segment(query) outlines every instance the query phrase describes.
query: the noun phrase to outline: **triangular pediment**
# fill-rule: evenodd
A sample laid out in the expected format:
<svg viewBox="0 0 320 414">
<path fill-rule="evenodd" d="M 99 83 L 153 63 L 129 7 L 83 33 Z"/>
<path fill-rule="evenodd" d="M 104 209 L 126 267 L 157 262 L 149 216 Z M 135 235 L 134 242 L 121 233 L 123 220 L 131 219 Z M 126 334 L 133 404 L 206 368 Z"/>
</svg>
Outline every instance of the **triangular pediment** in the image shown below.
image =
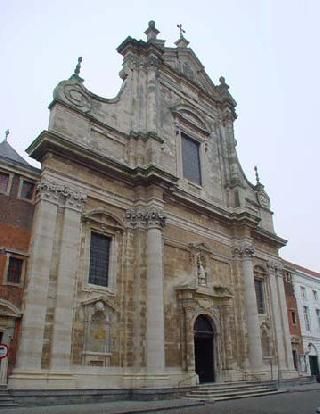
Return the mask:
<svg viewBox="0 0 320 414">
<path fill-rule="evenodd" d="M 175 53 L 173 54 L 169 49 L 168 53 L 165 53 L 165 63 L 191 81 L 199 85 L 202 89 L 206 90 L 209 94 L 215 94 L 216 92 L 214 84 L 206 73 L 205 68 L 192 50 L 193 49 L 185 48 L 180 51 L 176 52 L 178 49 L 174 49 Z"/>
</svg>

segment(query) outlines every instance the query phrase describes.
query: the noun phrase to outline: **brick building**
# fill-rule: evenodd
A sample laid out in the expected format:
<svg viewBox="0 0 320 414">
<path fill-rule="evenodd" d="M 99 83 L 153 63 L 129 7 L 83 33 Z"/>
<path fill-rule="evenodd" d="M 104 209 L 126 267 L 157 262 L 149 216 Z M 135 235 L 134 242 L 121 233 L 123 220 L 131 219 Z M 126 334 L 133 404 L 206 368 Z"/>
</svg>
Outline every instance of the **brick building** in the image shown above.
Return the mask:
<svg viewBox="0 0 320 414">
<path fill-rule="evenodd" d="M 304 370 L 301 364 L 301 359 L 302 361 L 304 352 L 303 350 L 303 343 L 301 330 L 301 326 L 298 308 L 297 301 L 295 294 L 294 280 L 295 270 L 295 265 L 286 261 L 283 261 L 284 266 L 283 273 L 284 286 L 285 290 L 288 312 L 289 331 L 290 331 L 292 351 L 294 364 L 295 368 L 299 373 L 303 374 Z"/>
<path fill-rule="evenodd" d="M 42 164 L 41 176 L 34 201 L 32 240 L 26 277 L 28 281 L 24 297 L 24 308 L 17 363 L 9 378 L 10 388 L 154 388 L 188 386 L 197 382 L 232 381 L 243 379 L 270 379 L 270 362 L 279 368 L 282 379 L 297 376 L 293 363 L 280 249 L 286 243 L 274 230 L 269 197 L 258 177 L 255 184 L 248 181 L 238 161 L 233 126 L 236 116 L 236 104 L 223 77 L 214 85 L 182 33 L 174 47 L 166 47 L 152 21 L 146 31 L 147 41 L 128 38 L 117 48 L 123 59 L 121 90 L 113 100 L 100 97 L 86 89 L 80 76 L 80 58 L 73 75 L 56 86 L 50 108 L 49 127 L 29 146 L 28 153 Z M 28 253 L 33 205 L 27 200 L 14 199 L 23 205 L 30 217 L 19 220 L 25 238 L 17 259 Z M 30 171 L 29 180 L 38 178 L 38 173 L 25 164 L 20 171 Z"/>
<path fill-rule="evenodd" d="M 22 314 L 23 316 L 22 306 L 25 283 L 25 276 L 27 269 L 27 258 L 29 254 L 29 250 L 33 216 L 34 204 L 33 206 L 35 184 L 40 175 L 39 170 L 28 164 L 10 145 L 7 139 L 8 131 L 6 137 L 0 145 L 0 342 L 9 345 L 9 374 L 15 365 L 17 341 L 20 329 Z"/>
</svg>

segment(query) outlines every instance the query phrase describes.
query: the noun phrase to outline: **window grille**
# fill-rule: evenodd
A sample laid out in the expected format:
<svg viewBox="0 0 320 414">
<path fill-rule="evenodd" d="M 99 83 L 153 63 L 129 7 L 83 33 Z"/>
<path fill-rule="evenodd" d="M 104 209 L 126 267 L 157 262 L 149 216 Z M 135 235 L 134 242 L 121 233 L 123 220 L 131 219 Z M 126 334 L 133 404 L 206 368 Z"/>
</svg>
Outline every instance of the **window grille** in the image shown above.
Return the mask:
<svg viewBox="0 0 320 414">
<path fill-rule="evenodd" d="M 111 243 L 111 238 L 95 232 L 91 232 L 90 249 L 90 262 L 89 279 L 89 283 L 94 284 L 99 286 L 108 287 L 109 260 Z"/>
<path fill-rule="evenodd" d="M 200 156 L 199 152 L 200 148 L 200 144 L 183 133 L 181 133 L 182 162 L 183 172 L 183 176 L 187 179 L 201 186 L 201 177 Z"/>
<path fill-rule="evenodd" d="M 23 259 L 21 259 L 14 257 L 10 256 L 9 259 L 8 269 L 7 276 L 7 281 L 11 283 L 19 284 L 21 281 L 22 272 L 23 268 Z"/>
</svg>

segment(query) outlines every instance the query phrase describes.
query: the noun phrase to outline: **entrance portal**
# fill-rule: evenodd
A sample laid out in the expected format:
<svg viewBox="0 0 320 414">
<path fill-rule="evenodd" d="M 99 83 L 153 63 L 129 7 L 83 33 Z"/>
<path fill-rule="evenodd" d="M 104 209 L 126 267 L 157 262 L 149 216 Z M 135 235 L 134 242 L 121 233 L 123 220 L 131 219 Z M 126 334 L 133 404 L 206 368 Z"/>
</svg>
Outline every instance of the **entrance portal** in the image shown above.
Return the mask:
<svg viewBox="0 0 320 414">
<path fill-rule="evenodd" d="M 215 380 L 214 369 L 214 333 L 212 323 L 208 317 L 204 315 L 199 315 L 195 321 L 194 330 L 194 339 L 195 357 L 195 361 L 196 373 L 198 374 L 200 383 L 208 382 L 212 382 Z"/>
<path fill-rule="evenodd" d="M 315 375 L 319 374 L 318 357 L 316 356 L 309 356 L 309 361 L 310 365 L 311 375 Z"/>
</svg>

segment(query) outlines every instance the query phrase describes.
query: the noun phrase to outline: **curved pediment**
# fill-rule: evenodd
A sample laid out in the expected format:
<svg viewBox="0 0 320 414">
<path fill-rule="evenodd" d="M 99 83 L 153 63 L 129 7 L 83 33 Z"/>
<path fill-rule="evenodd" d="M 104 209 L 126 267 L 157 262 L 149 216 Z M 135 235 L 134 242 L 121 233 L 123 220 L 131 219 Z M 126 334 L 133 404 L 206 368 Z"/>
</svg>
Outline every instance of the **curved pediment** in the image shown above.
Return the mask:
<svg viewBox="0 0 320 414">
<path fill-rule="evenodd" d="M 4 299 L 0 299 L 0 315 L 2 316 L 6 316 L 18 318 L 22 316 L 22 314 L 21 310 L 10 302 Z"/>
<path fill-rule="evenodd" d="M 171 109 L 176 118 L 180 118 L 181 121 L 190 124 L 205 133 L 208 134 L 210 133 L 210 127 L 206 122 L 204 118 L 203 114 L 202 114 L 194 108 L 190 108 L 189 106 L 183 105 L 177 105 Z"/>
<path fill-rule="evenodd" d="M 114 228 L 118 228 L 123 229 L 124 225 L 122 219 L 116 215 L 103 208 L 97 208 L 90 211 L 83 216 L 83 220 L 89 220 L 97 223 L 103 225 L 110 226 Z"/>
</svg>

